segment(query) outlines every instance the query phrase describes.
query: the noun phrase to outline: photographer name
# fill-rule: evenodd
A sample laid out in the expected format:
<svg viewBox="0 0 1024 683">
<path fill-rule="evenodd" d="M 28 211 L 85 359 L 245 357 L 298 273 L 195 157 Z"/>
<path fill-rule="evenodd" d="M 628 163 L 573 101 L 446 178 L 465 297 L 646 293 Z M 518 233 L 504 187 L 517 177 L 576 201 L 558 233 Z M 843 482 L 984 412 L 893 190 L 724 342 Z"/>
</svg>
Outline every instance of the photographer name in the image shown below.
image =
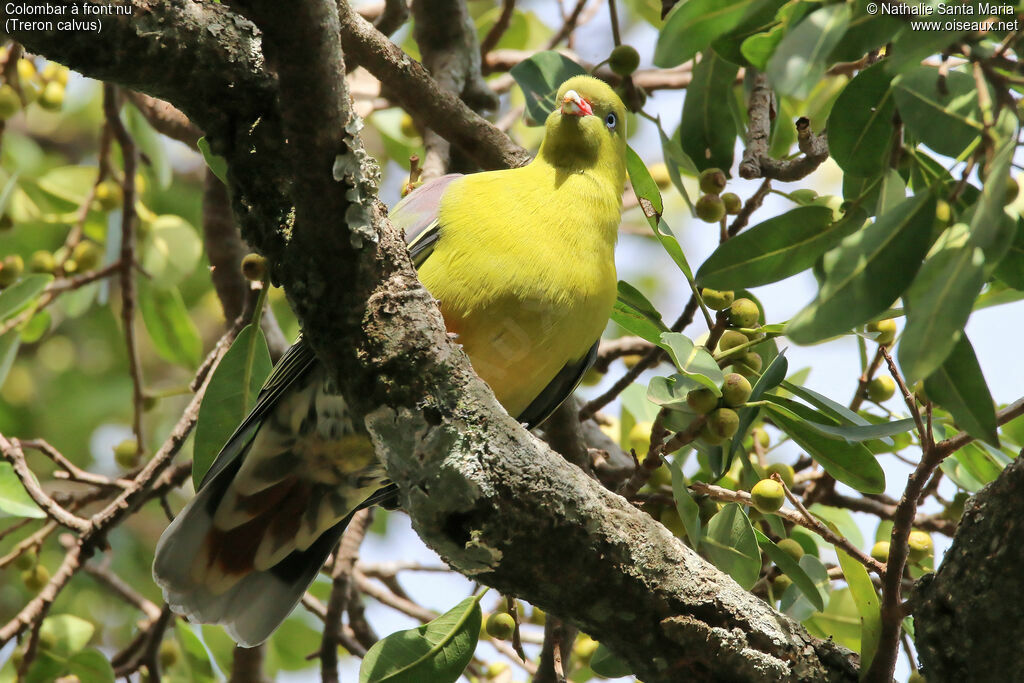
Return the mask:
<svg viewBox="0 0 1024 683">
<path fill-rule="evenodd" d="M 893 4 L 882 2 L 879 6 L 880 13 L 886 15 L 914 16 L 918 17 L 939 15 L 944 16 L 956 15 L 965 16 L 972 16 L 1013 15 L 1015 11 L 1014 5 L 991 4 L 983 3 L 978 5 L 968 4 L 947 4 L 929 5 L 924 3 L 912 4 Z"/>
</svg>

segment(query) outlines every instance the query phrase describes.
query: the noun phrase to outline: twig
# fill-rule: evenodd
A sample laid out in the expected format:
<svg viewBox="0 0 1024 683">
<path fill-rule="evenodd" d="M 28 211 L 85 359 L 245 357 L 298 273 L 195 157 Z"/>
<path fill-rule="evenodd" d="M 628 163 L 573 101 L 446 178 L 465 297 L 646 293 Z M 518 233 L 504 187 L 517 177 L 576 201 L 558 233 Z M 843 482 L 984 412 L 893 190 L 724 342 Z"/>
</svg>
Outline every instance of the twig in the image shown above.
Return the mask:
<svg viewBox="0 0 1024 683">
<path fill-rule="evenodd" d="M 133 268 L 135 261 L 135 235 L 134 226 L 136 146 L 120 118 L 116 89 L 112 84 L 104 84 L 103 108 L 107 122 L 122 151 L 124 176 L 122 180 L 123 203 L 121 224 L 120 279 L 122 308 L 121 313 L 133 390 L 133 417 L 132 428 L 136 439 L 137 453 L 143 453 L 145 446 L 142 419 L 145 399 L 141 364 L 134 322 L 134 315 L 137 302 L 137 292 Z"/>
<path fill-rule="evenodd" d="M 61 469 L 54 473 L 55 478 L 66 478 L 70 480 L 104 487 L 125 488 L 131 485 L 130 481 L 122 478 L 114 479 L 87 471 L 78 467 L 45 440 L 41 439 L 19 441 L 22 447 L 39 451 L 51 459 Z"/>
<path fill-rule="evenodd" d="M 515 9 L 515 0 L 502 0 L 502 10 L 494 25 L 490 29 L 480 44 L 480 52 L 486 69 L 486 55 L 493 50 L 507 30 Z"/>
<path fill-rule="evenodd" d="M 364 509 L 356 512 L 352 517 L 342 537 L 341 543 L 335 554 L 332 570 L 332 588 L 327 604 L 320 651 L 321 671 L 321 680 L 325 683 L 334 683 L 338 682 L 337 659 L 337 649 L 342 616 L 347 606 L 355 563 L 358 557 L 359 549 L 372 520 L 371 509 Z"/>
<path fill-rule="evenodd" d="M 602 340 L 599 346 L 597 359 L 593 367 L 596 371 L 603 374 L 607 371 L 611 362 L 624 356 L 645 354 L 655 348 L 653 344 L 640 337 L 631 336 L 607 340 Z"/>
<path fill-rule="evenodd" d="M 83 570 L 93 577 L 100 583 L 126 602 L 140 609 L 150 621 L 155 621 L 161 617 L 161 608 L 144 597 L 117 575 L 111 571 L 106 564 L 86 563 Z"/>
<path fill-rule="evenodd" d="M 834 533 L 807 511 L 802 512 L 783 508 L 773 514 L 816 533 L 828 542 L 841 548 L 871 571 L 880 575 L 884 575 L 886 569 L 883 565 L 864 553 L 847 539 Z M 738 503 L 749 506 L 753 505 L 750 494 L 744 491 L 734 491 L 717 486 L 695 481 L 688 487 L 698 494 L 706 495 L 714 499 Z M 792 503 L 795 497 L 789 491 L 790 499 Z"/>
<path fill-rule="evenodd" d="M 559 30 L 547 43 L 546 49 L 550 50 L 554 48 L 571 35 L 577 26 L 582 12 L 586 4 L 587 0 L 576 0 L 576 3 L 570 13 L 566 18 L 562 26 Z"/>
<path fill-rule="evenodd" d="M 27 464 L 20 443 L 17 439 L 8 440 L 0 433 L 0 450 L 5 460 L 11 463 L 13 469 L 28 494 L 50 518 L 65 527 L 77 532 L 85 532 L 90 526 L 89 521 L 78 516 L 65 509 L 44 491 L 35 478 Z"/>
</svg>

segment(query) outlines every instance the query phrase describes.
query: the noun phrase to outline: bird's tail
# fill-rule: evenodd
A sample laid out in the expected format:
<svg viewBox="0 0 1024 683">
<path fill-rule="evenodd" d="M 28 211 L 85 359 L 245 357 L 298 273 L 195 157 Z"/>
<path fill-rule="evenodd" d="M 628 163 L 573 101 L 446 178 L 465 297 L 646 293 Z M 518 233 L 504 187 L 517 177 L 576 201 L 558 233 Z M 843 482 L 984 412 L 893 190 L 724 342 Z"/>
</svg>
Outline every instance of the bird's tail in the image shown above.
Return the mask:
<svg viewBox="0 0 1024 683">
<path fill-rule="evenodd" d="M 329 555 L 355 511 L 394 496 L 394 486 L 388 482 L 368 440 L 343 427 L 341 397 L 327 394 L 319 377 L 314 377 L 280 397 L 260 420 L 231 438 L 198 492 L 163 533 L 156 550 L 153 574 L 172 610 L 196 622 L 222 624 L 235 641 L 244 646 L 254 646 L 266 640 L 293 609 Z"/>
</svg>

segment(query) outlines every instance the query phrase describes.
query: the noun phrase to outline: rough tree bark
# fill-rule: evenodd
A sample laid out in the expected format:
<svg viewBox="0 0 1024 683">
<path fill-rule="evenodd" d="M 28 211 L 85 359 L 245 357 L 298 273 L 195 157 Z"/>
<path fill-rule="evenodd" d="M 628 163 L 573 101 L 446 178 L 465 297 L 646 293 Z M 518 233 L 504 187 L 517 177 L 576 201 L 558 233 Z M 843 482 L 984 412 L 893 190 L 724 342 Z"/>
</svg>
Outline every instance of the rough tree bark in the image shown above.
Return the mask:
<svg viewBox="0 0 1024 683">
<path fill-rule="evenodd" d="M 936 574 L 927 575 L 918 582 L 911 598 L 915 605 L 915 640 L 928 681 L 1019 681 L 1024 664 L 1024 622 L 1021 618 L 1020 597 L 1024 592 L 1024 508 L 1024 459 L 1018 457 L 997 478 L 968 502 L 952 544 Z"/>
<path fill-rule="evenodd" d="M 691 675 L 707 680 L 854 681 L 857 657 L 830 642 L 813 639 L 798 625 L 743 589 L 673 537 L 665 528 L 550 450 L 503 412 L 486 386 L 475 377 L 464 354 L 447 337 L 435 302 L 417 281 L 401 236 L 389 223 L 372 187 L 373 163 L 363 153 L 348 104 L 337 12 L 330 2 L 244 2 L 267 34 L 224 6 L 177 0 L 156 5 L 139 1 L 130 20 L 106 19 L 101 36 L 16 34 L 29 50 L 66 64 L 88 76 L 119 83 L 169 101 L 191 116 L 229 160 L 233 205 L 247 239 L 270 257 L 315 350 L 364 419 L 421 537 L 460 572 L 568 619 L 624 657 L 645 681 L 669 683 Z M 488 146 L 490 129 L 474 123 L 453 137 L 481 133 L 472 151 L 480 159 L 512 164 L 518 158 L 510 141 Z M 405 56 L 399 77 L 428 78 Z M 264 49 L 277 57 L 278 75 L 264 69 Z M 353 13 L 343 4 L 343 21 Z M 435 86 L 416 81 L 421 91 Z"/>
</svg>

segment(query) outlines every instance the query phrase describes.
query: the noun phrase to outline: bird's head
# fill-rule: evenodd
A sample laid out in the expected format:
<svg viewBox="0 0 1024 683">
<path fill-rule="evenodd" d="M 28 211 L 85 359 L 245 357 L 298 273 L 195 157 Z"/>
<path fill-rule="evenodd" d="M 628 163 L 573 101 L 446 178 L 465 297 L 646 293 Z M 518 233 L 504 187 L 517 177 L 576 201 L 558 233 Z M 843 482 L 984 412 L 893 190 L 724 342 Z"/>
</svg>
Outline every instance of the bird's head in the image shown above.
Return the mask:
<svg viewBox="0 0 1024 683">
<path fill-rule="evenodd" d="M 605 165 L 625 177 L 626 111 L 620 98 L 608 84 L 596 78 L 580 75 L 569 79 L 560 86 L 556 99 L 556 109 L 547 117 L 545 137 L 539 155 L 554 166 L 570 169 L 584 170 L 598 164 Z"/>
</svg>

